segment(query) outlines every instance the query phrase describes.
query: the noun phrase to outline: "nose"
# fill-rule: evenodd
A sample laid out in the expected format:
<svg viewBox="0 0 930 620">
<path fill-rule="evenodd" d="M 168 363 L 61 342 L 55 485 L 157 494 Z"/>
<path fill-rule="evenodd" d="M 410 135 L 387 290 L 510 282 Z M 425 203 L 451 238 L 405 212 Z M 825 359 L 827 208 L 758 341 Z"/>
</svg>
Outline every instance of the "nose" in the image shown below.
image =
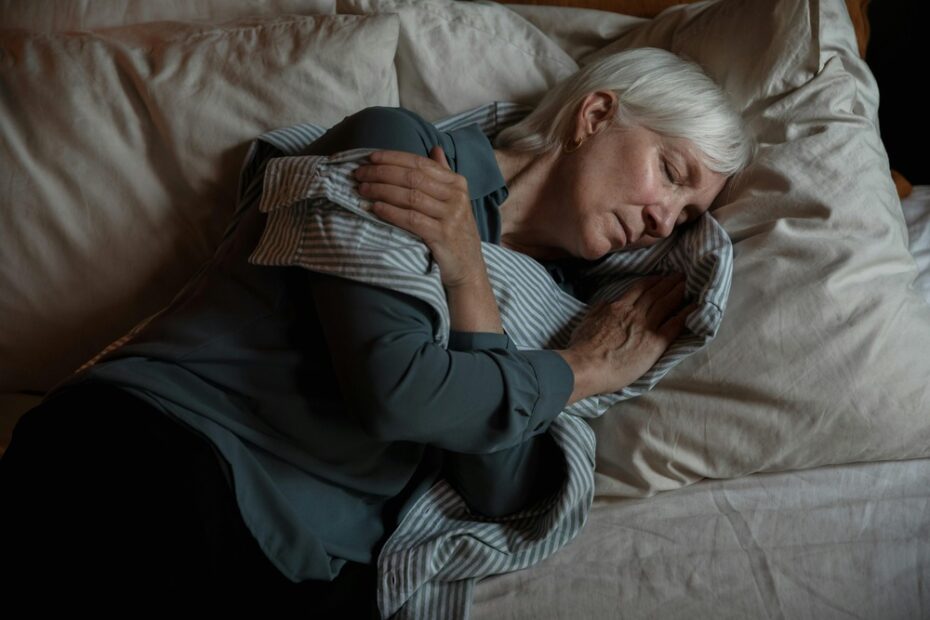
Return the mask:
<svg viewBox="0 0 930 620">
<path fill-rule="evenodd" d="M 648 205 L 644 210 L 645 226 L 644 234 L 652 236 L 664 238 L 669 236 L 674 228 L 680 209 L 675 207 L 665 206 L 658 204 Z"/>
</svg>

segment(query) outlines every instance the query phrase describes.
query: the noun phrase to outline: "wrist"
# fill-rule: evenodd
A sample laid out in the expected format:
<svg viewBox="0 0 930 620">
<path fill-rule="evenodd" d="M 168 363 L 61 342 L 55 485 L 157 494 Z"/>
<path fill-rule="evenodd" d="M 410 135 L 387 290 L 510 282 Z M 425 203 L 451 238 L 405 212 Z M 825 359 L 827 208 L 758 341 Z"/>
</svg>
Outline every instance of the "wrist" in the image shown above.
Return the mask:
<svg viewBox="0 0 930 620">
<path fill-rule="evenodd" d="M 561 355 L 568 365 L 572 370 L 574 377 L 574 384 L 572 393 L 567 401 L 566 406 L 570 405 L 577 401 L 597 393 L 596 391 L 592 390 L 589 366 L 585 361 L 584 357 L 578 352 L 572 349 L 555 349 L 555 352 Z"/>
<path fill-rule="evenodd" d="M 498 334 L 504 334 L 497 302 L 486 273 L 450 286 L 446 286 L 446 294 L 450 315 L 450 329 L 459 331 L 472 332 L 486 332 Z"/>
<path fill-rule="evenodd" d="M 443 281 L 443 287 L 448 291 L 470 290 L 471 291 L 487 287 L 490 291 L 490 284 L 486 270 L 483 269 L 461 277 L 457 281 L 448 283 Z"/>
</svg>

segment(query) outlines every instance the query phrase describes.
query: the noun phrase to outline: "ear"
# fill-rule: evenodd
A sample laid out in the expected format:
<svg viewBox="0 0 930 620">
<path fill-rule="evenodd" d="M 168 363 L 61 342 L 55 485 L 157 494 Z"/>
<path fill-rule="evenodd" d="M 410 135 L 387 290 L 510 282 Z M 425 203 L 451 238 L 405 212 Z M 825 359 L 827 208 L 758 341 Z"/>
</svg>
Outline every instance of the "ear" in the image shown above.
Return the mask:
<svg viewBox="0 0 930 620">
<path fill-rule="evenodd" d="M 617 94 L 610 90 L 598 90 L 587 94 L 580 104 L 576 118 L 575 131 L 572 138 L 579 139 L 585 139 L 594 134 L 605 129 L 613 122 L 619 100 Z"/>
</svg>

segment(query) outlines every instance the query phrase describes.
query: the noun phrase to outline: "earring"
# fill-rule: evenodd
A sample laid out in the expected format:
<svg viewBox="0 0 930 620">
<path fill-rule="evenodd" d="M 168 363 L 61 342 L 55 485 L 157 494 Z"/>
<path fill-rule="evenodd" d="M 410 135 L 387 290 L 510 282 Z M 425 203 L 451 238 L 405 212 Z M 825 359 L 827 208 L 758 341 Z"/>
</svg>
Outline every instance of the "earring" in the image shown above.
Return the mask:
<svg viewBox="0 0 930 620">
<path fill-rule="evenodd" d="M 584 140 L 583 138 L 580 140 L 573 140 L 574 147 L 570 149 L 564 147 L 564 144 L 563 147 L 563 151 L 566 153 L 571 153 L 575 151 L 580 147 Z"/>
</svg>

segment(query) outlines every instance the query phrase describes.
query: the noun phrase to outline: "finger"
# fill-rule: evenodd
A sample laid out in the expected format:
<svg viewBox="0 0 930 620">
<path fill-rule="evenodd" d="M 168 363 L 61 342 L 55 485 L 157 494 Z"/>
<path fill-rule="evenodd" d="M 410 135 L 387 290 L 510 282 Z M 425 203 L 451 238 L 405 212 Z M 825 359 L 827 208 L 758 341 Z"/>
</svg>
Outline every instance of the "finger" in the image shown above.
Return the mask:
<svg viewBox="0 0 930 620">
<path fill-rule="evenodd" d="M 410 152 L 393 150 L 381 150 L 370 153 L 368 157 L 371 162 L 377 166 L 386 165 L 392 165 L 423 170 L 428 173 L 439 174 L 441 178 L 445 177 L 449 172 L 437 162 L 427 157 Z"/>
<path fill-rule="evenodd" d="M 440 145 L 436 145 L 431 151 L 431 155 L 435 160 L 441 164 L 444 169 L 452 171 L 449 165 L 445 155 L 444 151 Z"/>
<path fill-rule="evenodd" d="M 687 319 L 700 305 L 696 303 L 692 303 L 681 310 L 662 324 L 659 330 L 660 334 L 666 342 L 666 348 L 679 337 L 685 326 Z"/>
<path fill-rule="evenodd" d="M 435 238 L 441 229 L 438 221 L 415 210 L 402 208 L 379 201 L 372 204 L 372 212 L 379 217 L 388 222 L 418 236 L 426 242 Z"/>
<path fill-rule="evenodd" d="M 369 200 L 387 203 L 396 208 L 401 208 L 418 212 L 427 217 L 438 220 L 448 215 L 448 209 L 445 202 L 439 200 L 417 188 L 410 188 L 378 183 L 366 183 L 360 184 L 358 191 L 360 195 Z"/>
<path fill-rule="evenodd" d="M 669 316 L 681 309 L 686 300 L 686 285 L 684 280 L 679 280 L 661 294 L 657 294 L 657 296 L 650 307 L 643 306 L 647 319 L 647 324 L 654 329 L 658 328 Z M 656 286 L 653 290 L 654 291 L 660 287 Z"/>
<path fill-rule="evenodd" d="M 426 170 L 394 165 L 358 166 L 353 175 L 358 181 L 364 183 L 377 183 L 388 184 L 406 188 L 417 188 L 440 200 L 449 200 L 456 190 L 457 173 L 450 172 L 441 176 Z"/>
<path fill-rule="evenodd" d="M 661 280 L 661 274 L 650 274 L 637 279 L 614 303 L 621 302 L 630 305 L 635 305 L 642 295 Z"/>
<path fill-rule="evenodd" d="M 432 217 L 441 218 L 448 214 L 447 203 L 457 198 L 460 191 L 459 182 L 453 185 L 444 183 L 431 178 L 421 170 L 396 166 L 369 167 L 356 177 L 366 180 L 357 185 L 359 194 L 368 200 L 382 200 L 397 206 L 415 208 Z"/>
<path fill-rule="evenodd" d="M 683 274 L 677 273 L 660 274 L 657 280 L 647 287 L 634 303 L 634 307 L 648 316 L 656 312 L 656 306 L 659 301 L 671 293 L 675 293 L 680 284 L 684 282 L 683 278 Z M 680 297 L 678 303 L 682 300 Z"/>
</svg>

